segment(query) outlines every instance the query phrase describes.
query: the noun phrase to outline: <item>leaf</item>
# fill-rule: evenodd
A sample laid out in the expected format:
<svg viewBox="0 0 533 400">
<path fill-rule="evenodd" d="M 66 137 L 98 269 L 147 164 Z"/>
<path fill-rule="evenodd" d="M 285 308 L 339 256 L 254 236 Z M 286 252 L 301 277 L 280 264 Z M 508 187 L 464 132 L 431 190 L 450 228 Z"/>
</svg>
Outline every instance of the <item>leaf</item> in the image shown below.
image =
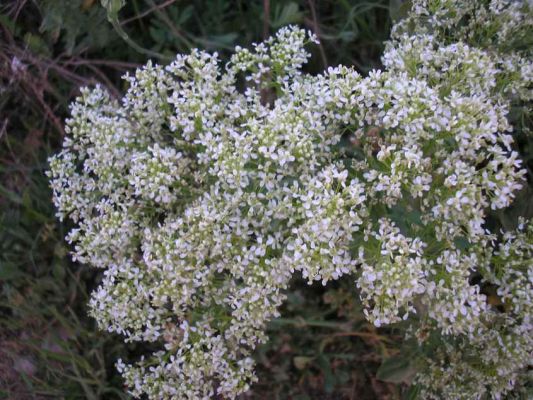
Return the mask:
<svg viewBox="0 0 533 400">
<path fill-rule="evenodd" d="M 417 400 L 420 392 L 420 387 L 416 385 L 412 385 L 408 390 L 404 397 L 407 400 Z"/>
<path fill-rule="evenodd" d="M 347 31 L 343 31 L 339 32 L 338 36 L 340 40 L 346 42 L 350 42 L 355 40 L 357 36 L 357 33 L 353 31 L 349 30 L 345 30 Z"/>
<path fill-rule="evenodd" d="M 467 250 L 470 246 L 470 242 L 465 237 L 461 236 L 454 239 L 454 243 L 457 248 L 464 251 Z"/>
<path fill-rule="evenodd" d="M 402 231 L 403 232 L 408 233 L 415 226 L 419 226 L 422 224 L 421 219 L 421 214 L 416 208 L 409 210 L 405 206 L 398 204 L 391 208 L 389 214 L 391 218 Z"/>
<path fill-rule="evenodd" d="M 412 2 L 409 0 L 405 1 L 399 0 L 389 0 L 389 11 L 391 18 L 395 23 L 407 17 L 408 14 L 412 6 Z"/>
<path fill-rule="evenodd" d="M 191 5 L 189 5 L 183 9 L 179 15 L 179 17 L 177 21 L 176 21 L 178 26 L 183 24 L 187 22 L 192 16 L 194 11 L 194 7 Z"/>
<path fill-rule="evenodd" d="M 101 0 L 101 5 L 106 9 L 109 21 L 115 21 L 121 8 L 123 8 L 125 4 L 125 0 Z"/>
<path fill-rule="evenodd" d="M 60 261 L 55 261 L 52 265 L 52 273 L 55 279 L 59 281 L 62 281 L 65 277 L 66 273 L 65 268 L 66 268 L 64 264 Z"/>
<path fill-rule="evenodd" d="M 163 30 L 152 27 L 149 27 L 149 33 L 151 37 L 156 43 L 160 44 L 164 44 L 166 40 L 165 33 Z"/>
<path fill-rule="evenodd" d="M 94 4 L 95 2 L 95 0 L 83 0 L 81 7 L 82 10 L 85 11 L 89 10 Z"/>
<path fill-rule="evenodd" d="M 21 273 L 19 269 L 13 264 L 9 263 L 2 263 L 0 266 L 0 281 L 6 281 L 14 279 L 18 277 Z"/>
<path fill-rule="evenodd" d="M 301 356 L 297 356 L 293 358 L 293 362 L 296 368 L 300 370 L 302 370 L 306 368 L 309 363 L 313 361 L 314 358 L 312 357 Z"/>
<path fill-rule="evenodd" d="M 285 25 L 293 23 L 297 23 L 301 22 L 303 15 L 299 8 L 298 4 L 291 1 L 286 4 L 282 7 L 276 7 L 275 11 L 274 16 L 271 21 L 272 28 L 277 29 Z"/>
<path fill-rule="evenodd" d="M 218 46 L 223 47 L 232 46 L 234 45 L 237 38 L 238 38 L 238 34 L 233 32 L 230 32 L 230 33 L 218 35 L 214 35 L 209 37 L 209 40 L 217 44 Z"/>
<path fill-rule="evenodd" d="M 332 393 L 334 389 L 336 381 L 335 376 L 332 371 L 330 363 L 326 356 L 324 354 L 320 354 L 317 359 L 319 365 L 324 376 L 324 389 L 326 393 Z"/>
<path fill-rule="evenodd" d="M 0 13 L 0 25 L 1 25 L 6 29 L 13 35 L 15 34 L 16 26 L 15 21 L 10 17 L 2 13 Z"/>
<path fill-rule="evenodd" d="M 413 366 L 409 357 L 403 356 L 397 356 L 395 357 L 391 357 L 384 360 L 378 370 L 376 376 L 379 380 L 392 383 L 409 383 L 416 372 L 416 370 Z"/>
</svg>

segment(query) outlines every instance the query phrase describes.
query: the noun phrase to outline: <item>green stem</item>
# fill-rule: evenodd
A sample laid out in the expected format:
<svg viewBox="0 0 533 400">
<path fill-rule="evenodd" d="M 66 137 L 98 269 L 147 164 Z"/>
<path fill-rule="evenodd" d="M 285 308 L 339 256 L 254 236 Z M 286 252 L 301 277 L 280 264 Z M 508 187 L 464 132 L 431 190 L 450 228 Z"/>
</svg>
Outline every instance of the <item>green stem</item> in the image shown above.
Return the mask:
<svg viewBox="0 0 533 400">
<path fill-rule="evenodd" d="M 117 17 L 109 16 L 109 20 L 116 31 L 123 40 L 131 47 L 139 53 L 144 54 L 148 56 L 153 57 L 166 61 L 171 61 L 172 58 L 151 50 L 142 47 L 132 40 L 128 35 L 123 29 L 120 24 Z"/>
</svg>

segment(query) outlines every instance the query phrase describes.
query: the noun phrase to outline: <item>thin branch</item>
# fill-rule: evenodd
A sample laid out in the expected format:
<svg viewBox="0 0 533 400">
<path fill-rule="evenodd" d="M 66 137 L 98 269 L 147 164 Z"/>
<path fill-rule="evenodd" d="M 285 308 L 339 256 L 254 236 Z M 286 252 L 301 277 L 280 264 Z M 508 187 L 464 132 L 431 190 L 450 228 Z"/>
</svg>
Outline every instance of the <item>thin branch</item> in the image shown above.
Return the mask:
<svg viewBox="0 0 533 400">
<path fill-rule="evenodd" d="M 149 4 L 151 4 L 154 11 L 159 17 L 167 26 L 174 35 L 184 43 L 186 47 L 190 48 L 194 47 L 193 46 L 192 42 L 188 40 L 185 36 L 180 30 L 176 28 L 175 24 L 171 21 L 165 12 L 161 9 L 156 7 L 153 0 L 147 0 Z"/>
<path fill-rule="evenodd" d="M 139 68 L 142 64 L 128 62 L 116 61 L 112 60 L 90 59 L 77 59 L 72 58 L 65 61 L 61 62 L 61 64 L 66 65 L 72 65 L 76 66 L 85 65 L 98 65 L 105 66 L 119 70 L 122 70 L 130 68 Z"/>
<path fill-rule="evenodd" d="M 339 332 L 328 336 L 337 337 L 358 337 L 372 339 L 378 341 L 387 342 L 391 342 L 391 339 L 388 337 L 380 335 L 374 333 L 364 332 Z"/>
<path fill-rule="evenodd" d="M 313 30 L 315 34 L 318 38 L 320 41 L 321 35 L 320 29 L 319 27 L 318 20 L 316 12 L 315 1 L 313 0 L 308 0 L 308 2 L 311 12 L 312 18 L 312 22 Z M 321 40 L 319 44 L 319 49 L 324 69 L 328 68 L 328 62 L 324 48 L 321 42 Z"/>
<path fill-rule="evenodd" d="M 270 21 L 270 0 L 263 0 L 263 7 L 264 11 L 263 20 L 263 39 L 265 40 L 267 39 L 269 35 Z"/>
<path fill-rule="evenodd" d="M 141 46 L 129 37 L 129 36 L 123 29 L 120 23 L 116 17 L 110 20 L 110 21 L 115 30 L 124 41 L 131 47 L 139 53 L 144 54 L 150 57 L 161 59 L 165 61 L 170 61 L 172 58 L 166 56 L 157 52 L 145 48 Z"/>
<path fill-rule="evenodd" d="M 6 126 L 7 128 L 8 121 L 9 121 L 7 117 L 3 119 L 3 123 L 1 128 L 0 131 L 0 139 L 2 138 L 7 131 Z"/>
<path fill-rule="evenodd" d="M 94 65 L 90 64 L 86 65 L 93 73 L 99 77 L 101 81 L 105 83 L 106 87 L 108 88 L 112 95 L 112 96 L 116 98 L 120 98 L 120 93 L 106 75 L 99 69 Z"/>
<path fill-rule="evenodd" d="M 125 25 L 139 19 L 143 18 L 148 15 L 157 10 L 159 10 L 169 6 L 170 5 L 176 2 L 178 0 L 168 0 L 163 3 L 159 5 L 153 5 L 148 9 L 141 13 L 130 18 L 124 20 L 120 22 L 120 25 Z"/>
</svg>

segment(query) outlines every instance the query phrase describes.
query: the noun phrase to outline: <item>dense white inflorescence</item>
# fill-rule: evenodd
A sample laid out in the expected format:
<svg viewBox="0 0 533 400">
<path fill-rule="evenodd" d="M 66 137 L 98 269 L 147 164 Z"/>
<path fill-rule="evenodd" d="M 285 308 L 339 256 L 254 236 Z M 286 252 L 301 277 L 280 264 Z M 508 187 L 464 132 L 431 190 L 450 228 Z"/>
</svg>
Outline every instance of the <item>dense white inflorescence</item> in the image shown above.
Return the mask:
<svg viewBox="0 0 533 400">
<path fill-rule="evenodd" d="M 133 364 L 117 362 L 132 395 L 156 399 L 208 399 L 217 394 L 231 399 L 248 390 L 255 380 L 253 350 L 266 340 L 265 325 L 278 315 L 290 279 L 297 270 L 307 281 L 324 283 L 351 274 L 365 306 L 365 316 L 378 327 L 418 316 L 416 321 L 440 334 L 443 345 L 416 379 L 426 398 L 479 398 L 487 392 L 496 399 L 511 388 L 529 362 L 533 347 L 531 318 L 533 267 L 533 226 L 524 222 L 516 232 L 504 232 L 502 238 L 486 229 L 487 211 L 507 208 L 523 184 L 525 172 L 514 145 L 507 116 L 511 102 L 531 100 L 532 66 L 527 54 L 502 46 L 522 35 L 532 22 L 527 3 L 492 1 L 486 7 L 474 2 L 415 1 L 410 15 L 396 26 L 383 58 L 385 71 L 373 71 L 365 78 L 349 67 L 330 68 L 318 77 L 300 72 L 309 55 L 304 46 L 316 37 L 296 28 L 284 28 L 274 37 L 249 49 L 237 48 L 230 62 L 222 68 L 216 55 L 195 50 L 189 55 L 180 55 L 167 67 L 149 64 L 127 78 L 130 89 L 121 101 L 113 100 L 103 88 L 85 89 L 72 107 L 63 150 L 50 160 L 50 176 L 59 218 L 69 217 L 76 225 L 68 235 L 75 259 L 104 270 L 104 279 L 90 300 L 90 312 L 101 328 L 124 335 L 126 341 L 155 342 L 161 349 Z M 491 307 L 479 284 L 471 283 L 475 273 L 494 286 L 508 310 L 499 313 Z M 482 41 L 484 31 L 496 25 L 498 45 Z"/>
</svg>

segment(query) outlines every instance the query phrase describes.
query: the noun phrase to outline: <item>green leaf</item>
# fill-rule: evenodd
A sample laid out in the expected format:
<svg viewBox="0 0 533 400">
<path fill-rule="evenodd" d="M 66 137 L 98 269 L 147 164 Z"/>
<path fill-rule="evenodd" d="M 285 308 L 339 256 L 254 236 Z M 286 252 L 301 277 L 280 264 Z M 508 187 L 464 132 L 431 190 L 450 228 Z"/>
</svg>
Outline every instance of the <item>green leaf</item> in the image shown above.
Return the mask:
<svg viewBox="0 0 533 400">
<path fill-rule="evenodd" d="M 155 28 L 156 27 L 149 27 L 149 32 L 151 37 L 156 43 L 161 44 L 165 44 L 166 40 L 165 32 L 163 30 Z"/>
<path fill-rule="evenodd" d="M 412 6 L 412 2 L 409 0 L 405 1 L 399 0 L 389 0 L 389 11 L 391 18 L 395 23 L 407 17 L 410 10 Z"/>
<path fill-rule="evenodd" d="M 0 25 L 4 26 L 13 36 L 15 33 L 16 25 L 14 19 L 2 13 L 0 13 Z"/>
<path fill-rule="evenodd" d="M 335 376 L 332 371 L 330 363 L 326 356 L 324 354 L 320 354 L 317 358 L 317 361 L 320 367 L 324 377 L 324 389 L 326 393 L 332 393 L 334 389 L 336 381 Z"/>
<path fill-rule="evenodd" d="M 180 13 L 177 21 L 176 21 L 178 25 L 181 25 L 185 23 L 193 16 L 194 8 L 192 5 L 188 5 L 188 6 L 184 8 L 182 12 Z"/>
<path fill-rule="evenodd" d="M 417 400 L 420 392 L 420 387 L 416 385 L 412 385 L 404 396 L 405 400 Z"/>
<path fill-rule="evenodd" d="M 113 21 L 117 19 L 118 13 L 119 12 L 121 8 L 123 8 L 125 4 L 125 0 L 101 0 L 101 5 L 106 9 L 109 21 Z"/>
<path fill-rule="evenodd" d="M 377 379 L 387 382 L 394 383 L 408 383 L 417 371 L 413 366 L 409 357 L 403 356 L 397 356 L 395 357 L 391 357 L 384 360 L 378 370 L 376 375 Z"/>
<path fill-rule="evenodd" d="M 276 7 L 275 11 L 274 16 L 271 21 L 272 28 L 277 29 L 285 25 L 302 22 L 303 15 L 299 8 L 297 3 L 291 1 L 286 4 L 282 7 Z"/>
<path fill-rule="evenodd" d="M 21 274 L 20 270 L 16 266 L 16 265 L 9 263 L 4 263 L 0 265 L 0 281 L 6 281 L 11 280 L 17 278 Z"/>
<path fill-rule="evenodd" d="M 55 279 L 59 281 L 62 281 L 65 277 L 66 273 L 65 268 L 66 268 L 65 264 L 59 261 L 55 261 L 52 266 L 52 273 Z"/>
<path fill-rule="evenodd" d="M 47 45 L 45 41 L 40 36 L 27 32 L 24 36 L 24 40 L 29 49 L 33 52 L 37 54 L 43 55 L 49 57 L 51 56 L 50 50 Z"/>
<path fill-rule="evenodd" d="M 454 239 L 454 243 L 456 247 L 460 250 L 464 251 L 468 249 L 470 247 L 470 243 L 466 238 L 461 236 Z"/>
<path fill-rule="evenodd" d="M 415 208 L 409 211 L 406 206 L 398 204 L 393 207 L 391 207 L 389 213 L 390 217 L 396 224 L 404 233 L 409 233 L 411 229 L 415 226 L 419 226 L 422 224 L 421 219 L 421 213 Z"/>
<path fill-rule="evenodd" d="M 227 46 L 233 46 L 238 37 L 238 33 L 231 32 L 230 33 L 218 35 L 214 35 L 210 37 L 210 41 L 215 42 L 218 46 L 222 47 Z"/>
<path fill-rule="evenodd" d="M 297 356 L 293 358 L 293 362 L 296 368 L 300 370 L 302 370 L 306 368 L 309 364 L 309 363 L 313 361 L 314 358 L 312 357 L 301 356 Z"/>
</svg>

